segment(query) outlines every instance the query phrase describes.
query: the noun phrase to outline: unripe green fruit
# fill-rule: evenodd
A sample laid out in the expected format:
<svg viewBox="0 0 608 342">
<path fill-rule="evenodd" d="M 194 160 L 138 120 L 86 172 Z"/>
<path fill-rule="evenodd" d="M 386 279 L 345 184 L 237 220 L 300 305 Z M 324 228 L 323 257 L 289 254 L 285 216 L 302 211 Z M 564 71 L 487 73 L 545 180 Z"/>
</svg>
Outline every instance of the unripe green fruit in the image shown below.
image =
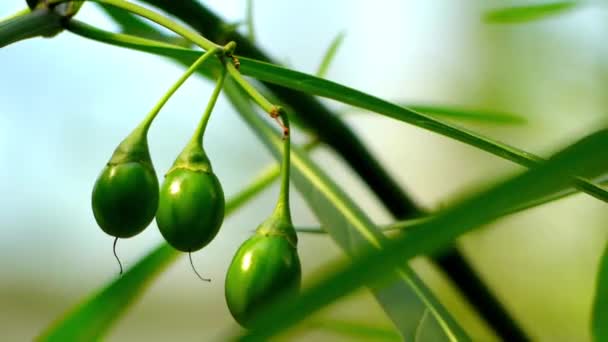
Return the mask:
<svg viewBox="0 0 608 342">
<path fill-rule="evenodd" d="M 235 320 L 244 327 L 248 327 L 249 322 L 255 312 L 276 298 L 276 296 L 287 292 L 299 290 L 301 278 L 301 265 L 295 246 L 285 237 L 281 235 L 268 235 L 257 233 L 241 246 L 234 257 L 227 272 L 225 284 L 225 295 L 228 307 Z"/>
<path fill-rule="evenodd" d="M 210 171 L 204 171 L 185 168 L 175 168 L 167 174 L 160 191 L 160 199 L 156 219 L 157 224 L 162 235 L 168 243 L 176 249 L 185 252 L 197 251 L 206 245 L 216 236 L 223 221 L 225 204 L 223 191 L 220 183 L 216 176 Z"/>
<path fill-rule="evenodd" d="M 110 164 L 105 167 L 95 183 L 92 196 L 92 205 L 95 218 L 99 226 L 109 235 L 121 238 L 127 238 L 136 235 L 145 229 L 153 219 L 158 206 L 158 194 L 159 184 L 154 170 L 149 166 L 140 162 L 131 161 L 117 164 Z"/>
</svg>

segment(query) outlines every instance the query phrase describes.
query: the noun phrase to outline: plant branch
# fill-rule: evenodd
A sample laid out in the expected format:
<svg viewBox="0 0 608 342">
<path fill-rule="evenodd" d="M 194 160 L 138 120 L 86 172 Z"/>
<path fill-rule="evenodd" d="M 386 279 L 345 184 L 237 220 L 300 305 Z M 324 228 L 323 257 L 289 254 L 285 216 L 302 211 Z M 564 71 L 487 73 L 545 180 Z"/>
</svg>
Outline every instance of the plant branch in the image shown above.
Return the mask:
<svg viewBox="0 0 608 342">
<path fill-rule="evenodd" d="M 52 10 L 44 8 L 39 8 L 31 12 L 27 11 L 22 11 L 8 18 L 0 23 L 0 48 L 4 47 L 15 42 L 35 37 L 44 36 L 52 36 L 58 33 L 62 30 L 62 17 L 57 13 Z"/>
</svg>

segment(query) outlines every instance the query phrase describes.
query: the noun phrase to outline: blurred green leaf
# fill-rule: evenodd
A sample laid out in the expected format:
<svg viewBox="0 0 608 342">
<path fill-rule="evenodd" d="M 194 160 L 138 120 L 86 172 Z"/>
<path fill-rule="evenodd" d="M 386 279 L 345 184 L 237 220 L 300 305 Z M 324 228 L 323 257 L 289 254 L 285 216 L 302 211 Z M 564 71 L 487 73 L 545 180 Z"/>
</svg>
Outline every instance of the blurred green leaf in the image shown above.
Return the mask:
<svg viewBox="0 0 608 342">
<path fill-rule="evenodd" d="M 565 13 L 574 9 L 581 3 L 578 1 L 555 1 L 546 3 L 503 8 L 492 10 L 486 13 L 485 18 L 485 22 L 496 23 L 516 23 L 525 22 L 543 19 Z"/>
<path fill-rule="evenodd" d="M 46 329 L 38 339 L 45 341 L 91 341 L 101 339 L 110 328 L 147 288 L 150 283 L 170 264 L 181 254 L 165 243 L 161 244 L 137 262 L 138 263 L 91 297 L 86 299 L 80 304 Z M 225 215 L 227 217 L 256 196 L 278 178 L 280 167 L 275 164 L 262 172 L 246 187 L 226 202 Z M 310 149 L 313 145 L 304 146 Z"/>
<path fill-rule="evenodd" d="M 403 340 L 400 334 L 392 328 L 386 327 L 382 327 L 371 325 L 367 322 L 359 322 L 333 319 L 329 318 L 323 318 L 311 322 L 307 322 L 306 326 L 313 329 L 324 330 L 359 340 L 364 341 L 401 341 Z"/>
<path fill-rule="evenodd" d="M 527 118 L 511 113 L 495 111 L 470 109 L 443 105 L 439 105 L 399 103 L 400 107 L 422 113 L 437 118 L 443 118 L 451 120 L 475 122 L 485 123 L 500 124 L 518 125 L 527 123 Z M 357 108 L 351 108 L 342 112 L 343 114 L 360 113 L 365 112 Z"/>
<path fill-rule="evenodd" d="M 506 209 L 501 216 L 511 215 L 525 210 L 567 197 L 568 196 L 580 193 L 579 191 L 573 188 L 569 188 L 534 200 L 522 203 L 515 207 Z M 428 215 L 423 217 L 412 219 L 399 221 L 380 227 L 384 231 L 391 231 L 407 229 L 418 225 L 422 223 L 433 219 L 433 215 Z M 326 231 L 319 227 L 296 227 L 296 231 L 299 233 L 312 234 L 326 234 Z M 595 179 L 596 183 L 604 186 L 608 186 L 608 175 L 604 175 Z"/>
<path fill-rule="evenodd" d="M 137 263 L 137 264 L 96 294 L 85 301 L 48 328 L 38 339 L 42 341 L 92 341 L 97 340 L 104 336 L 107 331 L 137 299 L 154 279 L 180 254 L 164 242 Z"/>
<path fill-rule="evenodd" d="M 254 26 L 253 11 L 253 0 L 247 0 L 246 5 L 246 13 L 247 35 L 250 42 L 254 43 L 256 39 L 254 38 L 256 37 L 255 32 Z"/>
<path fill-rule="evenodd" d="M 318 219 L 339 246 L 349 255 L 353 257 L 359 255 L 361 251 L 371 248 L 380 249 L 386 243 L 386 239 L 370 220 L 341 189 L 298 148 L 293 148 L 291 157 L 292 169 L 292 180 Z M 412 270 L 405 263 L 392 271 L 396 279 L 388 286 L 384 286 L 373 289 L 375 296 L 387 314 L 406 339 L 414 339 L 418 332 L 421 320 L 429 309 L 431 313 L 422 330 L 434 330 L 433 335 L 441 335 L 441 340 L 468 340 L 467 335 Z M 225 93 L 239 113 L 271 151 L 278 160 L 282 157 L 282 138 L 257 115 L 246 97 L 232 80 L 227 80 L 225 84 Z"/>
<path fill-rule="evenodd" d="M 425 105 L 409 104 L 402 104 L 399 106 L 436 117 L 466 121 L 483 122 L 503 124 L 523 124 L 527 123 L 527 119 L 525 117 L 510 113 L 493 111 L 478 110 L 444 106 Z"/>
<path fill-rule="evenodd" d="M 321 274 L 318 281 L 296 295 L 285 295 L 255 317 L 252 323 L 253 329 L 241 334 L 241 340 L 265 340 L 285 330 L 319 309 L 365 285 L 382 283 L 393 272 L 394 268 L 402 265 L 415 256 L 435 253 L 461 235 L 498 218 L 508 208 L 515 207 L 524 202 L 533 200 L 567 187 L 573 174 L 581 174 L 587 177 L 593 177 L 608 170 L 608 158 L 597 158 L 608 150 L 608 130 L 605 129 L 586 137 L 557 154 L 544 164 L 506 181 L 459 204 L 445 210 L 432 220 L 421 224 L 411 229 L 400 237 L 388 241 L 382 249 L 370 249 L 347 264 L 339 263 L 334 272 Z"/>
<path fill-rule="evenodd" d="M 316 73 L 316 76 L 323 78 L 326 76 L 328 70 L 331 63 L 334 59 L 337 52 L 343 41 L 345 36 L 344 32 L 341 32 L 333 39 L 326 52 L 320 64 Z"/>
<path fill-rule="evenodd" d="M 592 330 L 592 334 L 594 341 L 608 341 L 608 245 L 607 245 L 601 258 L 597 275 L 596 282 L 595 296 L 593 304 L 591 326 Z"/>
</svg>

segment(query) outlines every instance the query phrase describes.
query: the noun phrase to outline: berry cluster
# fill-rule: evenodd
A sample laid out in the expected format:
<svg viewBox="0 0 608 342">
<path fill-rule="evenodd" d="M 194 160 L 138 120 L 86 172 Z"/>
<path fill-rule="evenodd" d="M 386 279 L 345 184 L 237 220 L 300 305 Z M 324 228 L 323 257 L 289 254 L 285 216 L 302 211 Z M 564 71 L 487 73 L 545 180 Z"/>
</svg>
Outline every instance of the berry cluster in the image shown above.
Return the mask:
<svg viewBox="0 0 608 342">
<path fill-rule="evenodd" d="M 130 238 L 142 232 L 154 218 L 161 234 L 168 244 L 177 250 L 189 253 L 199 250 L 209 244 L 218 233 L 224 218 L 225 202 L 222 187 L 203 148 L 203 135 L 215 103 L 222 89 L 227 67 L 234 67 L 235 58 L 231 54 L 235 45 L 231 42 L 229 56 L 224 49 L 210 49 L 199 58 L 172 87 L 139 125 L 120 143 L 95 183 L 92 195 L 92 205 L 95 219 L 102 230 L 115 238 L 114 247 L 118 238 Z M 254 236 L 247 240 L 237 251 L 227 272 L 225 283 L 225 294 L 228 307 L 235 320 L 246 328 L 254 313 L 279 294 L 299 290 L 301 275 L 301 267 L 296 248 L 297 238 L 289 209 L 289 162 L 290 141 L 287 118 L 278 106 L 273 109 L 283 128 L 285 151 L 281 171 L 283 179 L 278 203 L 273 214 L 258 227 Z M 147 134 L 152 122 L 162 107 L 187 78 L 210 57 L 216 57 L 222 62 L 223 68 L 201 120 L 193 135 L 166 174 L 161 187 L 151 160 L 147 140 Z"/>
</svg>

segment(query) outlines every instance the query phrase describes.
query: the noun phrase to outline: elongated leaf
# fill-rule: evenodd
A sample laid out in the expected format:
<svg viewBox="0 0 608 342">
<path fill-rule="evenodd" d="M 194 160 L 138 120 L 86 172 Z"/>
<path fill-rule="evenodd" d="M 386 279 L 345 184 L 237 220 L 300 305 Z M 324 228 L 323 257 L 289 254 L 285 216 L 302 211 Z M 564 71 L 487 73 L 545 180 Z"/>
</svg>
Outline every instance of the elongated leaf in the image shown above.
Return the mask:
<svg viewBox="0 0 608 342">
<path fill-rule="evenodd" d="M 330 318 L 324 318 L 307 323 L 307 327 L 315 329 L 323 330 L 350 337 L 358 340 L 375 341 L 402 341 L 402 339 L 398 332 L 393 329 L 375 326 L 371 325 L 367 322 L 358 322 L 332 319 Z"/>
<path fill-rule="evenodd" d="M 503 8 L 490 11 L 485 15 L 485 21 L 492 23 L 514 23 L 525 22 L 543 19 L 555 16 L 575 9 L 581 3 L 578 1 L 554 1 L 552 2 L 514 7 Z"/>
<path fill-rule="evenodd" d="M 445 106 L 424 105 L 412 104 L 400 104 L 401 107 L 426 114 L 436 117 L 442 118 L 455 119 L 464 121 L 483 122 L 505 124 L 523 124 L 527 123 L 527 118 L 512 113 L 469 109 Z"/>
<path fill-rule="evenodd" d="M 316 95 L 332 99 L 390 117 L 437 133 L 449 137 L 524 166 L 529 167 L 538 165 L 543 159 L 533 154 L 483 136 L 463 128 L 450 125 L 409 109 L 404 108 L 370 95 L 336 83 L 309 75 L 270 64 L 242 58 L 240 71 L 244 74 L 266 82 L 275 84 Z M 603 201 L 608 201 L 608 191 L 581 178 L 575 178 L 574 183 L 577 188 Z"/>
<path fill-rule="evenodd" d="M 136 300 L 156 277 L 171 263 L 176 260 L 179 253 L 165 243 L 162 243 L 130 269 L 103 289 L 84 302 L 58 321 L 50 326 L 38 339 L 44 341 L 93 341 L 103 337 L 108 330 Z"/>
<path fill-rule="evenodd" d="M 323 78 L 326 76 L 328 70 L 331 63 L 335 57 L 336 54 L 343 41 L 345 36 L 344 32 L 341 32 L 333 39 L 324 56 L 322 60 L 316 73 L 316 76 Z"/>
<path fill-rule="evenodd" d="M 527 118 L 511 113 L 494 111 L 471 109 L 440 105 L 435 105 L 425 104 L 425 105 L 405 103 L 399 103 L 399 106 L 406 109 L 410 109 L 430 116 L 436 118 L 442 119 L 442 118 L 461 121 L 499 124 L 518 125 L 527 123 Z M 343 114 L 362 113 L 360 109 L 355 108 L 354 110 L 352 109 L 342 111 Z"/>
<path fill-rule="evenodd" d="M 338 245 L 349 255 L 356 256 L 364 249 L 369 248 L 381 249 L 386 239 L 362 211 L 318 167 L 298 149 L 294 147 L 291 158 L 293 181 L 319 220 Z M 443 340 L 467 340 L 466 334 L 408 266 L 403 265 L 398 268 L 396 277 L 399 279 L 389 286 L 373 289 L 375 296 L 395 325 L 406 339 L 412 339 L 416 336 L 421 318 L 430 309 L 429 325 L 423 328 L 440 331 Z M 248 101 L 240 92 L 239 88 L 231 80 L 227 80 L 225 86 L 226 94 L 242 116 L 264 142 L 276 158 L 282 158 L 282 139 L 256 115 Z"/>
<path fill-rule="evenodd" d="M 595 296 L 593 304 L 592 318 L 591 325 L 594 341 L 608 341 L 608 244 L 600 261 L 599 269 L 597 274 Z"/>
<path fill-rule="evenodd" d="M 85 300 L 79 305 L 46 329 L 38 339 L 48 341 L 91 341 L 101 339 L 113 325 L 147 288 L 150 283 L 170 264 L 175 261 L 180 254 L 165 243 L 161 244 L 137 262 L 135 266 L 126 271 L 124 275 L 116 279 L 98 292 Z M 277 164 L 266 169 L 255 178 L 250 185 L 232 197 L 226 204 L 225 216 L 227 217 L 239 208 L 248 202 L 278 178 L 280 169 Z"/>
<path fill-rule="evenodd" d="M 510 215 L 554 201 L 579 193 L 579 191 L 573 188 L 571 188 L 557 192 L 541 198 L 519 204 L 517 207 L 506 209 L 501 216 Z M 380 227 L 384 231 L 391 231 L 407 229 L 419 225 L 419 224 L 433 219 L 433 215 L 429 215 L 419 218 L 399 221 Z M 296 231 L 300 233 L 313 234 L 326 234 L 326 231 L 319 227 L 297 227 Z M 595 180 L 597 184 L 604 186 L 608 186 L 608 175 L 603 175 Z"/>
<path fill-rule="evenodd" d="M 243 74 L 271 83 L 335 100 L 387 116 L 431 131 L 451 138 L 527 167 L 535 166 L 542 162 L 542 158 L 533 154 L 483 136 L 468 130 L 445 123 L 409 109 L 404 108 L 373 96 L 339 84 L 310 75 L 287 69 L 274 65 L 241 57 L 241 65 L 240 69 Z M 148 39 L 121 34 L 115 34 L 94 28 L 82 23 L 71 21 L 66 27 L 73 32 L 100 41 L 172 58 L 185 63 L 191 63 L 199 56 L 200 52 L 153 41 Z M 577 176 L 573 181 L 577 188 L 600 200 L 608 202 L 608 191 Z M 220 67 L 215 63 L 209 63 L 209 67 Z M 201 68 L 202 72 L 209 69 Z"/>
<path fill-rule="evenodd" d="M 253 12 L 253 0 L 247 0 L 246 5 L 246 17 L 247 35 L 250 42 L 255 43 L 256 37 L 254 25 Z"/>
<path fill-rule="evenodd" d="M 242 340 L 265 340 L 286 329 L 321 308 L 363 286 L 382 281 L 393 269 L 415 256 L 433 253 L 459 236 L 499 217 L 507 208 L 514 207 L 523 202 L 533 200 L 567 187 L 573 174 L 581 174 L 592 177 L 608 170 L 608 159 L 596 157 L 608 149 L 608 130 L 603 130 L 582 140 L 558 154 L 545 164 L 500 184 L 456 206 L 447 209 L 432 221 L 423 223 L 409 231 L 401 237 L 386 243 L 383 249 L 371 249 L 345 266 L 341 263 L 338 270 L 329 275 L 324 275 L 322 279 L 296 296 L 285 296 L 258 315 L 252 323 L 254 328 L 242 335 Z"/>
</svg>

